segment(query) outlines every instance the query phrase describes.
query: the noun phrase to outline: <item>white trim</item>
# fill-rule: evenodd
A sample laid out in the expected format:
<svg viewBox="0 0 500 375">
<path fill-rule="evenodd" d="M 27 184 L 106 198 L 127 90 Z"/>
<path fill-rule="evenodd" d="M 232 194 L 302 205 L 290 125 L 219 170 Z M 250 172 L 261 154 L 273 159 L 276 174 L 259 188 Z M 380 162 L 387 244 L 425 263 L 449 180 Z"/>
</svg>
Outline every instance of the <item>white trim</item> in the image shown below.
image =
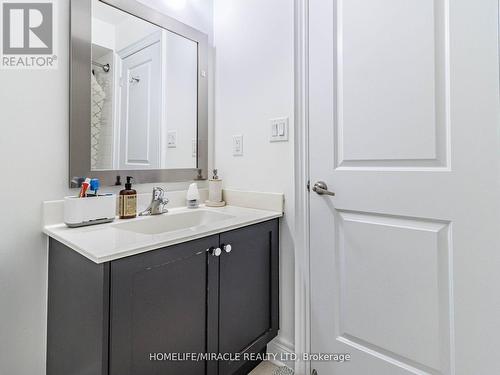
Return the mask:
<svg viewBox="0 0 500 375">
<path fill-rule="evenodd" d="M 306 184 L 309 179 L 308 110 L 308 10 L 309 4 L 308 0 L 295 0 L 294 40 L 295 48 L 294 56 L 295 64 L 295 142 L 294 146 L 295 164 L 295 225 L 296 231 L 295 248 L 295 351 L 299 357 L 304 353 L 310 352 L 310 296 L 309 243 L 309 194 L 306 188 Z M 310 362 L 297 361 L 295 365 L 295 371 L 297 375 L 310 375 Z"/>
<path fill-rule="evenodd" d="M 278 355 L 276 360 L 268 360 L 272 363 L 279 367 L 286 366 L 292 369 L 295 367 L 295 362 L 287 360 L 285 358 L 292 358 L 292 356 L 295 352 L 292 344 L 282 341 L 278 338 L 270 342 L 267 346 L 267 353 L 279 354 Z"/>
</svg>

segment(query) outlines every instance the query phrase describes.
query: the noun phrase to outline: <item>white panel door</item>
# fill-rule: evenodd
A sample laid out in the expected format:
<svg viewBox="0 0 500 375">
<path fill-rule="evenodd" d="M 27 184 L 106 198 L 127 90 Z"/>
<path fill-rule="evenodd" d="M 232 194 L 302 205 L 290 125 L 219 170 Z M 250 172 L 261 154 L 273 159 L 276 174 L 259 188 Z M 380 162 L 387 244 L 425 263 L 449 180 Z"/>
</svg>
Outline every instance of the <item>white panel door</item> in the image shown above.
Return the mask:
<svg viewBox="0 0 500 375">
<path fill-rule="evenodd" d="M 161 79 L 162 75 L 161 68 L 161 49 L 159 41 L 130 55 L 122 60 L 121 95 L 120 142 L 120 169 L 160 169 L 161 141 L 160 135 L 161 127 Z"/>
<path fill-rule="evenodd" d="M 350 353 L 351 361 L 343 363 L 330 361 L 310 363 L 319 375 L 405 375 L 409 374 L 480 375 L 500 374 L 498 347 L 500 336 L 500 184 L 498 21 L 498 0 L 309 0 L 309 107 L 311 188 L 318 181 L 324 181 L 335 196 L 310 193 L 311 351 L 315 353 Z"/>
</svg>

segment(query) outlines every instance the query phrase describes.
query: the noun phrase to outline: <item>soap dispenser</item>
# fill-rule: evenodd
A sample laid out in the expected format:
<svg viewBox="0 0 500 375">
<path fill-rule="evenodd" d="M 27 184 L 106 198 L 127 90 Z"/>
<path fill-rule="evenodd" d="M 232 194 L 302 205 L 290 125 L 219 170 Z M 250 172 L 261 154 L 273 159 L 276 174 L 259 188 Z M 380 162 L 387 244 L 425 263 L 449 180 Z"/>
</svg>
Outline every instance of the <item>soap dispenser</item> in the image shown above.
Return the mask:
<svg viewBox="0 0 500 375">
<path fill-rule="evenodd" d="M 214 168 L 213 172 L 213 176 L 211 180 L 210 178 L 208 182 L 209 192 L 209 199 L 205 203 L 206 206 L 211 207 L 223 207 L 226 203 L 222 199 L 222 179 L 219 179 L 218 174 L 218 170 Z"/>
<path fill-rule="evenodd" d="M 133 177 L 127 176 L 126 178 L 125 189 L 121 190 L 119 194 L 119 215 L 120 219 L 129 219 L 137 217 L 137 194 L 136 190 L 132 189 L 132 181 Z"/>
<path fill-rule="evenodd" d="M 199 201 L 200 197 L 197 185 L 196 183 L 191 183 L 189 186 L 186 197 L 187 207 L 188 208 L 198 208 L 199 206 Z"/>
</svg>

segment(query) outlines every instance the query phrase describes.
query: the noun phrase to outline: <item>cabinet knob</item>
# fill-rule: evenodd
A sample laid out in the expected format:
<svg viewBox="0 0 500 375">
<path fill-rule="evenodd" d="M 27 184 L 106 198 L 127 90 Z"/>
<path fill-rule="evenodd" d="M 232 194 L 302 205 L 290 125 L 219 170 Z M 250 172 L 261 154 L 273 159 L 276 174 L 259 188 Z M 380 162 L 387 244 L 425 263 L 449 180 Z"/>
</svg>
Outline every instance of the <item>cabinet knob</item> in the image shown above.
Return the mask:
<svg viewBox="0 0 500 375">
<path fill-rule="evenodd" d="M 230 253 L 232 251 L 232 247 L 231 244 L 226 244 L 228 245 L 224 245 L 223 248 L 226 253 Z"/>
<path fill-rule="evenodd" d="M 222 252 L 221 248 L 217 247 L 218 248 L 211 247 L 213 248 L 208 249 L 208 252 L 212 255 L 218 257 L 222 254 Z"/>
</svg>

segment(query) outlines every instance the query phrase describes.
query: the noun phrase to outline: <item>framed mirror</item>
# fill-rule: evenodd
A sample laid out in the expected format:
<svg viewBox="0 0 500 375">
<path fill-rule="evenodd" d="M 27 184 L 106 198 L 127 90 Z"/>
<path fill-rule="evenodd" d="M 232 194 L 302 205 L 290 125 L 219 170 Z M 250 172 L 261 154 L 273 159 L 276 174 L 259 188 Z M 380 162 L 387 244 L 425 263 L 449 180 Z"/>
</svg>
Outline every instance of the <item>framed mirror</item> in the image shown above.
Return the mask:
<svg viewBox="0 0 500 375">
<path fill-rule="evenodd" d="M 101 179 L 102 185 L 114 185 L 117 176 L 132 175 L 137 183 L 183 181 L 206 178 L 208 165 L 208 89 L 207 80 L 208 58 L 208 36 L 176 20 L 151 9 L 134 0 L 71 0 L 70 134 L 70 186 L 77 187 L 83 178 L 91 176 Z"/>
</svg>

